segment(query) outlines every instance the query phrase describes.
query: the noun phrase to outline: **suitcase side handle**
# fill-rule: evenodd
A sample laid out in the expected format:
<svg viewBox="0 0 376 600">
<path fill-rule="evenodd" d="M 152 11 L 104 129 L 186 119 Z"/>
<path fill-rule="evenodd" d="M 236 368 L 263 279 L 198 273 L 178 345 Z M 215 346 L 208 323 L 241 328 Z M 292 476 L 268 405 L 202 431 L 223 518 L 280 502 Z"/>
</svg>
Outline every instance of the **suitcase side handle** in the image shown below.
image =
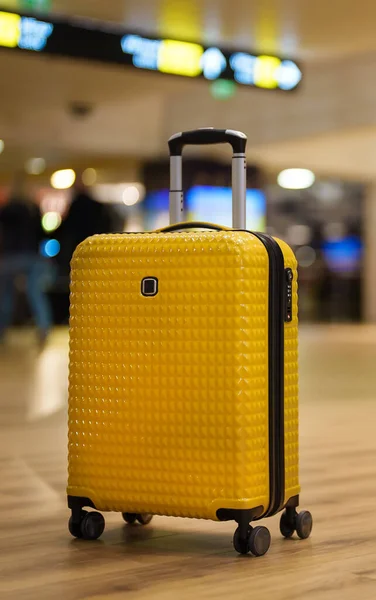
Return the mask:
<svg viewBox="0 0 376 600">
<path fill-rule="evenodd" d="M 208 229 L 218 231 L 231 231 L 231 228 L 224 226 L 219 225 L 205 222 L 199 222 L 193 221 L 191 222 L 184 222 L 172 224 L 168 226 L 156 230 L 157 233 L 164 233 L 173 232 L 186 229 Z"/>
<path fill-rule="evenodd" d="M 232 226 L 237 229 L 245 229 L 246 225 L 246 157 L 245 153 L 247 137 L 244 133 L 233 130 L 223 130 L 211 128 L 203 128 L 175 134 L 168 141 L 170 153 L 170 223 L 174 224 L 183 221 L 184 205 L 182 178 L 182 152 L 185 145 L 204 145 L 228 143 L 233 147 L 232 168 Z"/>
</svg>

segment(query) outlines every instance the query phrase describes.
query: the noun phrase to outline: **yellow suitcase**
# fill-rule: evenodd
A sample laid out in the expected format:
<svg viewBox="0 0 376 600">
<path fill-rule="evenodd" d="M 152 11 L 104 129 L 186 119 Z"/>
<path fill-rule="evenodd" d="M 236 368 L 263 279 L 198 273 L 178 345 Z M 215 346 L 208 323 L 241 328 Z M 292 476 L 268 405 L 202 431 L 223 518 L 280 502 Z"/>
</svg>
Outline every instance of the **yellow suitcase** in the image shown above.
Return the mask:
<svg viewBox="0 0 376 600">
<path fill-rule="evenodd" d="M 283 510 L 280 523 L 281 534 L 288 538 L 296 532 L 301 539 L 310 536 L 313 519 L 308 511 L 297 512 L 300 491 L 298 469 L 297 263 L 290 247 L 269 235 L 245 231 L 246 160 L 245 155 L 246 137 L 240 132 L 207 128 L 174 136 L 169 141 L 171 161 L 170 227 L 151 233 L 100 235 L 89 238 L 76 249 L 71 266 L 69 409 L 69 456 L 68 505 L 72 512 L 68 527 L 73 536 L 96 540 L 104 530 L 103 514 L 83 508 L 122 512 L 125 522 L 147 524 L 155 514 L 238 522 L 233 544 L 237 552 L 264 555 L 271 545 L 268 528 L 249 524 Z M 181 168 L 183 145 L 229 142 L 233 148 L 233 230 L 205 223 L 184 223 Z"/>
</svg>

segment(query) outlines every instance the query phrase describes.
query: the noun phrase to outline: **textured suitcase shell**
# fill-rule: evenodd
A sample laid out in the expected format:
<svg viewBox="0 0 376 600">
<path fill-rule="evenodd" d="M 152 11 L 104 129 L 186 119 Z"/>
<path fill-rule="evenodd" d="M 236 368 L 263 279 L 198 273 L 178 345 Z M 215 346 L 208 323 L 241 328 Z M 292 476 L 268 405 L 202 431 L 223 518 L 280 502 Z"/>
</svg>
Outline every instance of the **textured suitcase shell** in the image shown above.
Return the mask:
<svg viewBox="0 0 376 600">
<path fill-rule="evenodd" d="M 69 398 L 69 470 L 68 495 L 89 498 L 98 510 L 158 514 L 216 519 L 218 509 L 249 509 L 261 506 L 267 509 L 269 498 L 268 434 L 268 254 L 262 242 L 251 233 L 230 231 L 201 232 L 135 234 L 94 236 L 79 246 L 72 260 Z M 285 326 L 285 500 L 298 494 L 297 311 L 296 262 L 290 247 L 279 241 L 286 265 L 294 270 L 293 321 Z M 155 297 L 141 296 L 141 280 L 146 277 L 156 277 L 160 285 Z"/>
</svg>

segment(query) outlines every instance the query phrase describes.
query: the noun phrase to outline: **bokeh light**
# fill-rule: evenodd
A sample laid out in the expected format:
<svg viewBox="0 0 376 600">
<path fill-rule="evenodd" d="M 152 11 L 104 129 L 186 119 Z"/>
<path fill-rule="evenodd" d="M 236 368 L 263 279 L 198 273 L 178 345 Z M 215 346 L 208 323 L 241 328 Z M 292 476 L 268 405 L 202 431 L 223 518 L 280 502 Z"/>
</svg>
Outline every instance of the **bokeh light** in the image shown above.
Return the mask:
<svg viewBox="0 0 376 600">
<path fill-rule="evenodd" d="M 62 221 L 62 219 L 59 213 L 57 212 L 48 212 L 42 216 L 42 223 L 43 229 L 47 232 L 51 232 L 56 230 L 60 225 Z"/>
<path fill-rule="evenodd" d="M 82 182 L 87 186 L 92 186 L 96 183 L 97 179 L 97 173 L 95 169 L 93 168 L 88 168 L 83 171 L 82 176 Z"/>
<path fill-rule="evenodd" d="M 52 258 L 58 255 L 60 251 L 60 244 L 58 240 L 54 239 L 49 239 L 51 240 L 46 240 L 42 242 L 41 247 L 41 255 L 47 258 Z"/>
<path fill-rule="evenodd" d="M 212 97 L 219 100 L 226 100 L 234 96 L 236 92 L 236 83 L 232 81 L 223 79 L 218 79 L 212 83 L 210 88 Z"/>
<path fill-rule="evenodd" d="M 33 175 L 37 175 L 42 174 L 45 170 L 46 166 L 46 162 L 45 159 L 36 157 L 37 158 L 31 158 L 26 161 L 25 166 L 25 170 L 28 174 Z"/>
<path fill-rule="evenodd" d="M 309 226 L 302 224 L 294 224 L 289 226 L 287 232 L 287 237 L 290 244 L 296 246 L 300 246 L 307 245 L 310 241 L 312 237 L 312 230 Z"/>
<path fill-rule="evenodd" d="M 144 185 L 139 182 L 125 182 L 121 183 L 96 184 L 94 190 L 94 196 L 99 201 L 106 204 L 123 204 L 126 206 L 131 206 L 143 200 L 144 199 L 146 190 Z"/>
<path fill-rule="evenodd" d="M 53 188 L 58 189 L 67 189 L 71 187 L 74 183 L 76 179 L 76 172 L 72 169 L 65 169 L 63 170 L 59 170 L 54 172 L 51 177 L 51 184 Z"/>
<path fill-rule="evenodd" d="M 126 206 L 132 206 L 136 204 L 140 199 L 140 192 L 137 186 L 133 185 L 130 185 L 125 188 L 123 192 L 122 198 L 123 202 Z"/>
<path fill-rule="evenodd" d="M 285 189 L 299 190 L 300 189 L 306 189 L 312 186 L 315 181 L 315 175 L 311 170 L 298 168 L 293 168 L 289 169 L 286 169 L 280 172 L 277 179 L 279 186 Z"/>
<path fill-rule="evenodd" d="M 56 212 L 62 216 L 66 210 L 69 202 L 69 192 L 64 190 L 53 190 L 49 189 L 43 190 L 40 203 L 40 207 L 43 215 L 49 212 Z"/>
<path fill-rule="evenodd" d="M 328 222 L 323 227 L 323 235 L 325 239 L 333 241 L 340 240 L 345 236 L 346 232 L 346 225 L 342 222 Z"/>
<path fill-rule="evenodd" d="M 318 201 L 322 204 L 327 206 L 331 206 L 338 205 L 341 201 L 343 197 L 343 184 L 338 182 L 324 181 L 318 181 L 315 185 L 315 192 L 317 196 Z"/>
<path fill-rule="evenodd" d="M 303 246 L 298 248 L 296 252 L 296 257 L 298 261 L 299 266 L 305 268 L 309 267 L 313 265 L 316 259 L 316 252 L 313 247 L 307 246 Z"/>
<path fill-rule="evenodd" d="M 322 247 L 322 249 L 326 263 L 333 272 L 340 273 L 351 273 L 357 269 L 362 258 L 363 252 L 363 244 L 360 238 L 356 236 L 349 235 L 341 239 L 333 239 L 325 241 Z"/>
</svg>

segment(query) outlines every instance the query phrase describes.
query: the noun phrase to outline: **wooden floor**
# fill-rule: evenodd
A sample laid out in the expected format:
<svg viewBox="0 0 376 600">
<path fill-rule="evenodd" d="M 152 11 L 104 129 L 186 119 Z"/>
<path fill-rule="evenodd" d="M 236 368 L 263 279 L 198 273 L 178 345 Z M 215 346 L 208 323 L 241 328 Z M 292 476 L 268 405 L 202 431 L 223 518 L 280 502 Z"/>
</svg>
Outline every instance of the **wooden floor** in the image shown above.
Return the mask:
<svg viewBox="0 0 376 600">
<path fill-rule="evenodd" d="M 68 511 L 65 503 L 67 338 L 65 330 L 56 332 L 45 350 L 39 354 L 34 348 L 31 334 L 14 334 L 7 347 L 0 350 L 0 596 L 3 600 L 117 600 L 122 599 L 183 600 L 187 599 L 320 600 L 376 600 L 376 328 L 355 326 L 351 327 L 311 327 L 302 329 L 300 349 L 301 363 L 301 459 L 302 505 L 314 514 L 314 530 L 310 540 L 283 540 L 278 531 L 278 516 L 267 522 L 272 534 L 272 547 L 264 558 L 239 557 L 232 548 L 233 524 L 157 518 L 146 528 L 125 526 L 119 515 L 108 515 L 106 530 L 100 542 L 74 541 L 67 532 Z"/>
</svg>

